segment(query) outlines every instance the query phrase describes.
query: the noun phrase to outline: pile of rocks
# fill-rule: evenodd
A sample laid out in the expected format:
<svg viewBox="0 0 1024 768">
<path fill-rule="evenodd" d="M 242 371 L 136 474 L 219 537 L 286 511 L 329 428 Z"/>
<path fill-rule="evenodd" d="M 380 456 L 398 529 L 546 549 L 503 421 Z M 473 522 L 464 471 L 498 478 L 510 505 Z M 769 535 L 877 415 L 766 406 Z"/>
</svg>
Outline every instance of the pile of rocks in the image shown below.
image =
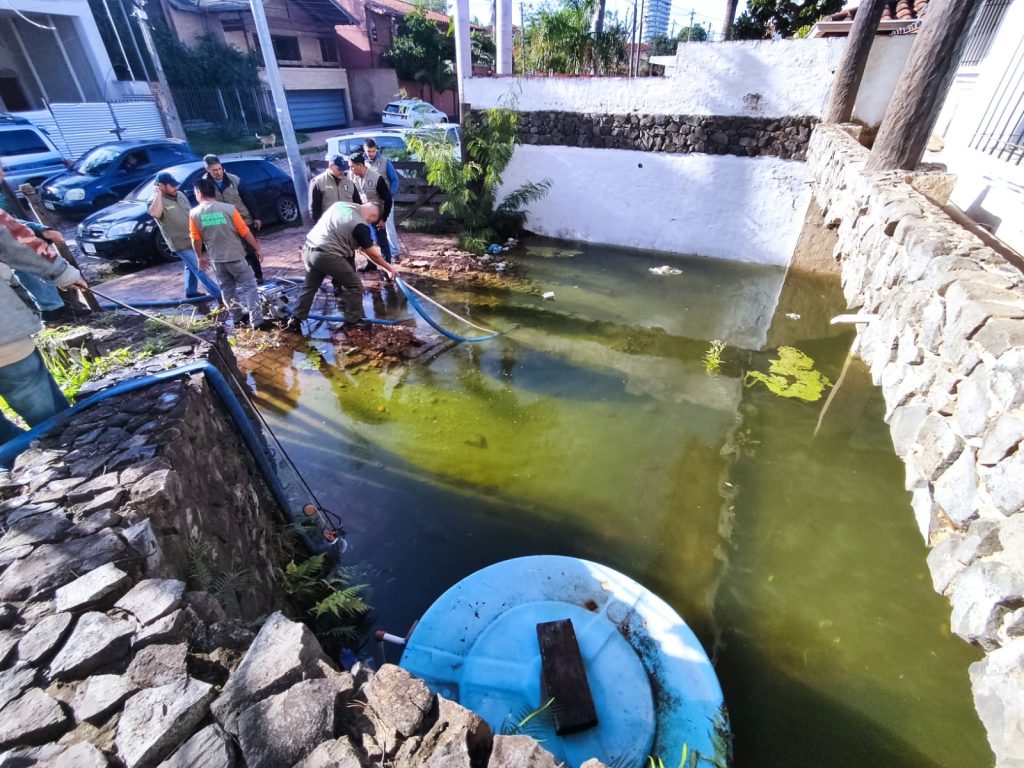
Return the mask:
<svg viewBox="0 0 1024 768">
<path fill-rule="evenodd" d="M 620 149 L 674 153 L 730 154 L 744 157 L 769 156 L 799 160 L 804 160 L 812 129 L 819 120 L 811 116 L 772 118 L 737 116 L 579 113 L 552 111 L 520 112 L 518 130 L 521 141 L 526 144 Z"/>
<path fill-rule="evenodd" d="M 812 138 L 809 161 L 815 180 L 815 193 L 829 225 L 838 228 L 837 259 L 841 259 L 843 287 L 848 304 L 876 317 L 859 334 L 860 353 L 885 398 L 894 448 L 907 465 L 906 485 L 921 532 L 932 549 L 928 559 L 935 589 L 952 600 L 952 631 L 987 651 L 986 658 L 970 667 L 975 703 L 1001 765 L 1024 764 L 1024 569 L 1024 274 L 954 221 L 916 189 L 928 189 L 931 179 L 901 172 L 865 173 L 866 150 L 838 126 L 818 126 Z M 940 176 L 933 188 L 949 187 Z"/>
</svg>

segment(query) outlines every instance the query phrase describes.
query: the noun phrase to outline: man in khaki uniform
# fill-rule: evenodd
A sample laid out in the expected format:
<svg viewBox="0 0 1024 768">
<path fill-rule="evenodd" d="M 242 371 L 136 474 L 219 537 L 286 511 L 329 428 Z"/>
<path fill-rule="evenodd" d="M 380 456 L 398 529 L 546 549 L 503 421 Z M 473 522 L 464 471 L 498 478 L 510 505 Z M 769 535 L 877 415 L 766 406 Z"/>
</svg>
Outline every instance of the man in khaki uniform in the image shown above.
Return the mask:
<svg viewBox="0 0 1024 768">
<path fill-rule="evenodd" d="M 192 247 L 189 231 L 189 214 L 191 205 L 184 193 L 180 191 L 178 182 L 171 174 L 164 172 L 157 177 L 152 201 L 148 211 L 155 221 L 169 249 L 180 258 L 184 266 L 185 294 L 187 298 L 199 296 L 198 284 L 202 283 L 208 294 L 215 299 L 220 299 L 220 292 L 217 283 L 199 267 L 198 257 Z"/>
<path fill-rule="evenodd" d="M 312 179 L 310 187 L 310 212 L 314 225 L 328 208 L 336 202 L 352 203 L 356 186 L 348 176 L 348 163 L 342 155 L 337 155 L 332 158 L 327 170 Z"/>
<path fill-rule="evenodd" d="M 358 204 L 369 202 L 376 203 L 380 210 L 380 218 L 372 229 L 372 233 L 385 261 L 391 263 L 391 255 L 386 232 L 386 222 L 392 210 L 392 197 L 387 179 L 381 176 L 372 166 L 368 165 L 365 155 L 358 153 L 350 157 L 350 178 L 356 187 L 353 201 Z M 366 271 L 373 271 L 378 267 L 371 261 L 366 267 Z"/>
<path fill-rule="evenodd" d="M 212 179 L 215 185 L 217 200 L 231 204 L 237 209 L 247 227 L 260 231 L 263 222 L 257 217 L 259 213 L 256 202 L 248 192 L 238 176 L 226 172 L 217 155 L 209 154 L 203 157 L 206 171 L 203 178 Z M 245 255 L 246 260 L 255 275 L 257 282 L 262 283 L 264 279 L 261 264 L 254 251 L 247 245 Z"/>
</svg>

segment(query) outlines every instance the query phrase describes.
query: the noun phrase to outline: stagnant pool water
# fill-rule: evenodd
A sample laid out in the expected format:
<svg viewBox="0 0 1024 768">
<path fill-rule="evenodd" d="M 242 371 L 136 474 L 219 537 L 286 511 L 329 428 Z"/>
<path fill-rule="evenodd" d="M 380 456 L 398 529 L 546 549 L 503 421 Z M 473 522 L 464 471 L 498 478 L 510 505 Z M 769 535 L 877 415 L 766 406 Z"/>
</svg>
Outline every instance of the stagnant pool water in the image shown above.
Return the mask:
<svg viewBox="0 0 1024 768">
<path fill-rule="evenodd" d="M 567 554 L 600 561 L 633 577 L 663 597 L 682 614 L 714 657 L 732 719 L 736 767 L 877 766 L 980 768 L 994 762 L 972 704 L 966 667 L 980 655 L 949 633 L 947 601 L 933 593 L 898 459 L 893 453 L 877 391 L 859 414 L 830 413 L 848 425 L 840 437 L 813 436 L 823 403 L 782 399 L 761 385 L 744 387 L 743 371 L 766 370 L 779 345 L 793 345 L 813 358 L 819 371 L 836 381 L 852 341 L 852 332 L 827 325 L 844 307 L 832 281 L 784 275 L 780 270 L 696 258 L 686 259 L 547 243 L 512 256 L 524 280 L 501 290 L 419 282 L 419 287 L 485 325 L 517 328 L 492 342 L 454 347 L 389 370 L 343 371 L 344 342 L 323 334 L 282 357 L 280 348 L 255 357 L 252 380 L 269 421 L 318 494 L 343 515 L 349 536 L 348 563 L 364 569 L 378 626 L 401 635 L 441 592 L 466 575 L 496 561 L 527 554 Z M 714 338 L 726 342 L 721 373 L 710 376 L 701 360 Z M 648 270 L 666 263 L 683 274 L 658 277 Z M 405 314 L 395 297 L 377 297 L 376 304 Z"/>
</svg>

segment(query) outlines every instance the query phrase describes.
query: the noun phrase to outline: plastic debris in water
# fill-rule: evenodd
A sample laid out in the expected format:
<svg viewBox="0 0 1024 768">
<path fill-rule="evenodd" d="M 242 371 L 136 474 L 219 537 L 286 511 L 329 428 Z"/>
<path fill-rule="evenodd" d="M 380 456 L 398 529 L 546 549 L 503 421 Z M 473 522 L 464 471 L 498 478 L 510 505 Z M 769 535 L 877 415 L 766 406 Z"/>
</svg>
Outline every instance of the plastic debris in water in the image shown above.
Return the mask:
<svg viewBox="0 0 1024 768">
<path fill-rule="evenodd" d="M 486 247 L 486 253 L 493 255 L 498 254 L 502 252 L 502 246 L 496 243 L 492 243 Z"/>
<path fill-rule="evenodd" d="M 649 270 L 652 274 L 659 275 L 677 275 L 682 274 L 682 270 L 665 265 L 651 268 Z"/>
<path fill-rule="evenodd" d="M 507 267 L 507 263 L 503 261 L 495 264 L 494 266 L 495 270 L 500 272 L 505 270 Z"/>
<path fill-rule="evenodd" d="M 417 260 L 411 262 L 411 266 L 421 268 L 429 266 L 430 262 L 427 260 Z"/>
<path fill-rule="evenodd" d="M 542 298 L 546 300 L 554 300 L 555 296 L 555 294 L 553 291 L 549 291 L 542 294 Z"/>
<path fill-rule="evenodd" d="M 793 312 L 789 312 L 784 316 L 788 319 L 793 320 L 797 320 L 801 319 L 801 314 Z"/>
</svg>

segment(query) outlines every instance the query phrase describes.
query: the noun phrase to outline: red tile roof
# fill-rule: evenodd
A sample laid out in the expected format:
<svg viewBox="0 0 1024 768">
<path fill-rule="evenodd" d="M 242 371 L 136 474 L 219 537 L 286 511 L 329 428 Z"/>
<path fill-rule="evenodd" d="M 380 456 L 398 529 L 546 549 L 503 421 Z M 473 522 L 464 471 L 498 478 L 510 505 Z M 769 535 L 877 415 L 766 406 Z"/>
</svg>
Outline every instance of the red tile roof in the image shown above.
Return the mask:
<svg viewBox="0 0 1024 768">
<path fill-rule="evenodd" d="M 416 9 L 414 5 L 403 0 L 371 0 L 367 4 L 371 9 L 388 14 L 404 16 Z M 426 13 L 428 20 L 441 24 L 445 24 L 450 23 L 450 16 L 429 10 Z"/>
<path fill-rule="evenodd" d="M 887 0 L 882 15 L 882 21 L 912 21 L 921 17 L 927 8 L 929 0 Z M 844 10 L 826 17 L 826 21 L 852 21 L 855 17 L 858 8 Z"/>
</svg>

